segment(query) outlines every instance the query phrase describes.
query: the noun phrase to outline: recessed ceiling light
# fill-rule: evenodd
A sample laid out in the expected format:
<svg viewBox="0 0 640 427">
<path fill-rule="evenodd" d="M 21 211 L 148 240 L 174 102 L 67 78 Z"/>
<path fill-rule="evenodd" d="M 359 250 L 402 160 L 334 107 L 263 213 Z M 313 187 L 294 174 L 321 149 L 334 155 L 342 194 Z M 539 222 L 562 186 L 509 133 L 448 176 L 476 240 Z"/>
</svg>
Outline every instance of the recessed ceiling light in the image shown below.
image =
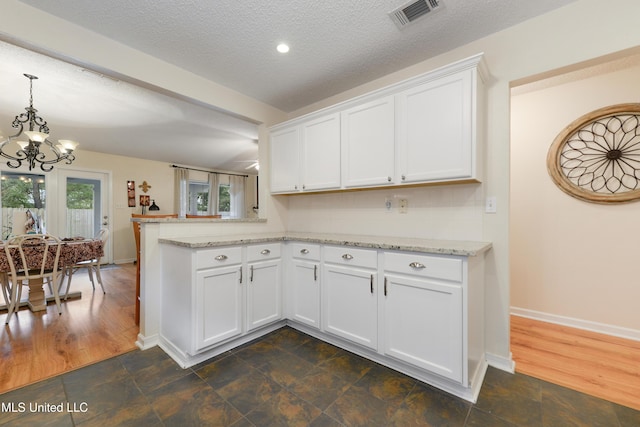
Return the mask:
<svg viewBox="0 0 640 427">
<path fill-rule="evenodd" d="M 289 48 L 290 49 L 288 45 L 284 43 L 280 43 L 277 47 L 277 51 L 281 53 L 285 53 L 289 52 Z"/>
</svg>

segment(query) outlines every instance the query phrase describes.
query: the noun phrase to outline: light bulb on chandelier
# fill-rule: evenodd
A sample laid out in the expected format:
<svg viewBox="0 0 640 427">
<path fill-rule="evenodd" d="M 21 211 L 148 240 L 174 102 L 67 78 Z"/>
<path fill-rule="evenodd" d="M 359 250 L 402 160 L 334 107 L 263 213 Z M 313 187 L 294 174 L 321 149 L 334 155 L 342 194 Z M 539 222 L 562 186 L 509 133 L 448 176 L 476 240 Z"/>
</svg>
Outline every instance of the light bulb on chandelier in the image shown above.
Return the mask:
<svg viewBox="0 0 640 427">
<path fill-rule="evenodd" d="M 24 74 L 29 80 L 30 97 L 29 106 L 25 108 L 26 112 L 17 115 L 12 123 L 12 127 L 18 129 L 17 134 L 4 138 L 0 134 L 0 156 L 7 158 L 7 165 L 11 168 L 19 168 L 25 162 L 31 170 L 37 166 L 42 170 L 46 172 L 53 170 L 53 164 L 63 161 L 70 165 L 75 159 L 73 152 L 79 143 L 69 140 L 59 140 L 57 145 L 48 139 L 49 135 L 49 129 L 45 120 L 36 114 L 37 110 L 33 106 L 33 81 L 39 77 L 28 74 Z M 13 155 L 6 151 L 12 142 L 16 143 L 19 148 Z M 18 140 L 23 134 L 29 141 Z M 28 130 L 24 130 L 25 124 L 29 125 Z"/>
</svg>

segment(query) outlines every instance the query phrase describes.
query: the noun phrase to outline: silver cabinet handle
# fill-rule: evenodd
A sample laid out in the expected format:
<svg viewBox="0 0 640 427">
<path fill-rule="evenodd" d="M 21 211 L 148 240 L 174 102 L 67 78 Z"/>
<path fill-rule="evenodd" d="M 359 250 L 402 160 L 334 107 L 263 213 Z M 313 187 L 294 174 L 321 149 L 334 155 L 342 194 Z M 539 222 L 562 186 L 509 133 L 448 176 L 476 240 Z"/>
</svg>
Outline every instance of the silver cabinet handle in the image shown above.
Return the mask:
<svg viewBox="0 0 640 427">
<path fill-rule="evenodd" d="M 314 265 L 314 281 L 317 281 L 318 278 L 317 273 L 317 265 Z"/>
<path fill-rule="evenodd" d="M 254 267 L 255 266 L 251 265 L 250 270 L 250 282 L 253 282 L 254 272 Z"/>
<path fill-rule="evenodd" d="M 384 296 L 387 296 L 387 286 L 388 280 L 386 276 L 384 279 Z"/>
<path fill-rule="evenodd" d="M 389 175 L 388 177 L 388 182 L 391 182 L 392 180 L 392 179 Z"/>
<path fill-rule="evenodd" d="M 370 277 L 370 291 L 372 295 L 374 293 L 373 284 L 373 274 L 371 274 Z"/>
<path fill-rule="evenodd" d="M 302 187 L 303 190 L 306 189 L 306 185 L 303 184 Z"/>
<path fill-rule="evenodd" d="M 353 257 L 351 254 L 346 253 L 342 255 L 342 258 L 346 260 L 350 260 L 354 258 Z"/>
<path fill-rule="evenodd" d="M 265 249 L 260 252 L 263 255 L 269 255 L 271 251 L 269 249 Z"/>
<path fill-rule="evenodd" d="M 242 284 L 243 282 L 243 270 L 241 266 L 240 269 L 240 276 L 239 283 Z"/>
<path fill-rule="evenodd" d="M 219 261 L 223 261 L 229 258 L 227 256 L 223 254 L 224 255 L 219 255 L 215 257 L 215 260 Z"/>
<path fill-rule="evenodd" d="M 302 250 L 301 248 L 300 253 L 305 255 L 309 253 L 309 250 L 305 248 L 303 249 Z"/>
<path fill-rule="evenodd" d="M 406 176 L 403 174 L 401 177 L 401 178 L 403 181 L 406 180 Z"/>
<path fill-rule="evenodd" d="M 408 265 L 412 268 L 418 269 L 422 269 L 426 267 L 424 264 L 417 262 L 413 262 Z"/>
</svg>

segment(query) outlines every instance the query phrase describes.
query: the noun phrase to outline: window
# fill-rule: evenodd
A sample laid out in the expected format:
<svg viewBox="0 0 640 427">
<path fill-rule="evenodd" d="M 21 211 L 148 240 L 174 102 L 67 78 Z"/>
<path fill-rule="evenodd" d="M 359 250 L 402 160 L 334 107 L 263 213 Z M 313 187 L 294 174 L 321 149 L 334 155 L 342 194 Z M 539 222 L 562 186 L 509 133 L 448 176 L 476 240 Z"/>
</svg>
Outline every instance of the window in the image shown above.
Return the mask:
<svg viewBox="0 0 640 427">
<path fill-rule="evenodd" d="M 225 217 L 229 217 L 230 213 L 231 204 L 230 189 L 230 184 L 218 184 L 218 213 Z"/>
<path fill-rule="evenodd" d="M 208 213 L 209 193 L 209 184 L 205 182 L 189 181 L 189 206 L 188 213 L 195 215 L 205 215 Z"/>
<path fill-rule="evenodd" d="M 1 181 L 2 229 L 2 239 L 28 232 L 45 232 L 45 204 L 46 200 L 45 181 L 46 176 L 26 173 L 2 172 Z"/>
</svg>

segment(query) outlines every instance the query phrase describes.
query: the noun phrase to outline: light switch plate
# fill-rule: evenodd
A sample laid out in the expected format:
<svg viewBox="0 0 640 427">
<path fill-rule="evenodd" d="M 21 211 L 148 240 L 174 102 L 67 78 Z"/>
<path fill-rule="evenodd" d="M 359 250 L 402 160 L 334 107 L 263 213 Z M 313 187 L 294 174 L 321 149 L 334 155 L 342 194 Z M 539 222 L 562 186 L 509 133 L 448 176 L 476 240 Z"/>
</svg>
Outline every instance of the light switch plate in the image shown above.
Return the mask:
<svg viewBox="0 0 640 427">
<path fill-rule="evenodd" d="M 491 196 L 486 198 L 485 211 L 487 213 L 496 213 L 497 211 L 497 203 L 496 198 L 495 196 Z"/>
</svg>

